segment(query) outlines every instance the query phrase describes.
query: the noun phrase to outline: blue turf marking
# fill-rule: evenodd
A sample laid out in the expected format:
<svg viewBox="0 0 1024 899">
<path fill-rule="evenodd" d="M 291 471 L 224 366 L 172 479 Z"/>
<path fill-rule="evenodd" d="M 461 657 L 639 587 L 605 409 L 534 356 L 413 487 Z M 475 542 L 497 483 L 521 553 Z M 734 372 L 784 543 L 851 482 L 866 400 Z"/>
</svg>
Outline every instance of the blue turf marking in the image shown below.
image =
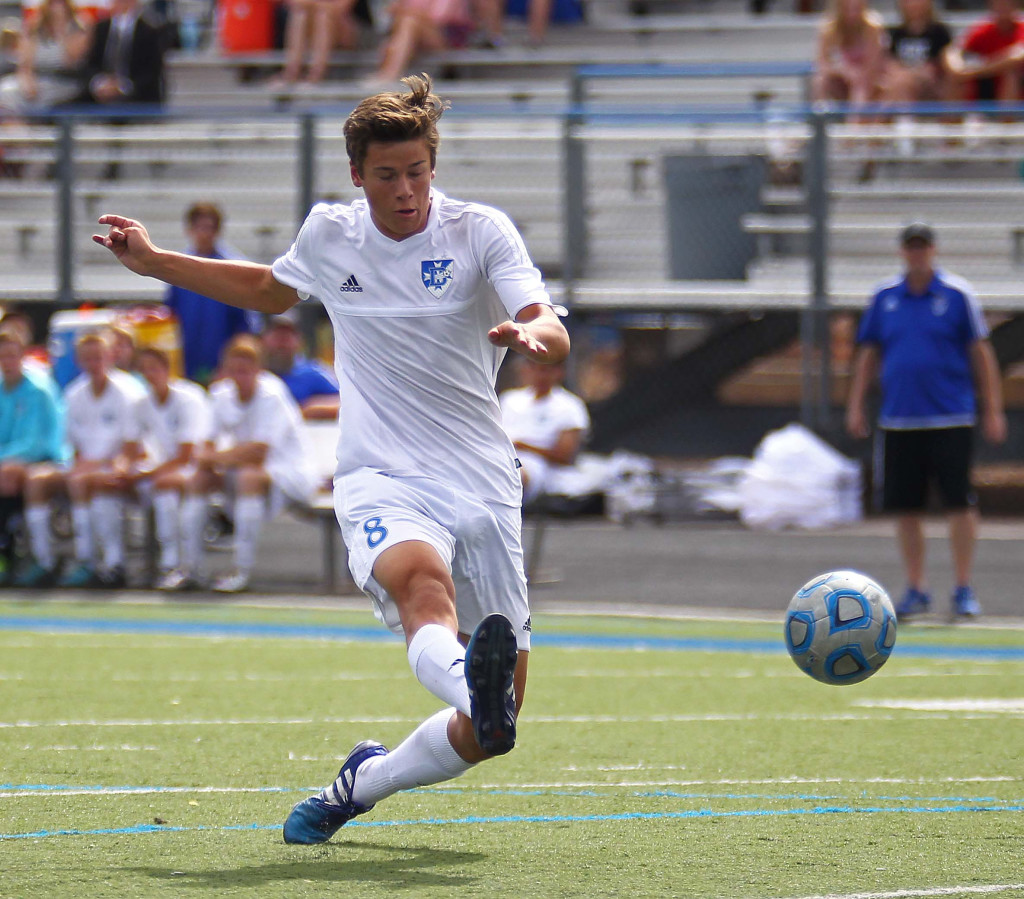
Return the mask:
<svg viewBox="0 0 1024 899">
<path fill-rule="evenodd" d="M 866 807 L 834 806 L 778 810 L 756 809 L 725 811 L 706 809 L 671 812 L 628 812 L 582 815 L 536 815 L 468 816 L 457 818 L 430 818 L 383 821 L 351 821 L 346 828 L 368 828 L 497 824 L 549 824 L 716 818 L 776 817 L 792 815 L 815 815 L 917 813 L 928 814 L 1024 811 L 1024 805 L 995 806 L 959 805 L 940 807 Z M 39 839 L 57 836 L 102 835 L 119 835 L 216 831 L 280 831 L 281 824 L 270 825 L 254 823 L 246 825 L 202 825 L 191 827 L 149 824 L 120 828 L 46 830 L 22 833 L 0 834 L 0 839 Z"/>
<path fill-rule="evenodd" d="M 262 623 L 111 619 L 28 616 L 0 616 L 0 630 L 42 633 L 98 633 L 164 635 L 195 637 L 233 637 L 358 642 L 393 642 L 401 639 L 382 628 L 267 624 Z M 560 648 L 603 648 L 617 650 L 641 650 L 756 653 L 776 655 L 785 651 L 783 640 L 763 640 L 731 638 L 699 638 L 561 633 L 534 633 L 533 642 L 538 645 Z M 1004 646 L 925 644 L 898 644 L 896 652 L 903 657 L 1024 660 L 1024 646 Z"/>
</svg>

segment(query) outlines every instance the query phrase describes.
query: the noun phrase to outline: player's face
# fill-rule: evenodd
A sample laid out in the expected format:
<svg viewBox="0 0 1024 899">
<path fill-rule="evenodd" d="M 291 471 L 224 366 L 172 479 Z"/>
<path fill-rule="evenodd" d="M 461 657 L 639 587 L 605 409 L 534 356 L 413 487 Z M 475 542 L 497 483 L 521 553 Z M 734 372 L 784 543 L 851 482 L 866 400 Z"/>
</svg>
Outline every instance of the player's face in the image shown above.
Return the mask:
<svg viewBox="0 0 1024 899">
<path fill-rule="evenodd" d="M 20 377 L 21 372 L 22 352 L 16 343 L 8 341 L 0 344 L 0 374 L 5 382 L 16 382 Z"/>
<path fill-rule="evenodd" d="M 260 370 L 260 366 L 249 359 L 238 355 L 231 355 L 226 358 L 224 364 L 224 375 L 236 383 L 240 396 L 247 397 L 253 395 Z"/>
<path fill-rule="evenodd" d="M 384 235 L 398 242 L 421 231 L 426 227 L 429 210 L 429 191 L 434 175 L 430 162 L 430 151 L 424 139 L 392 143 L 374 142 L 370 144 L 360 172 L 352 165 L 351 174 L 354 185 L 363 189 L 375 224 Z"/>
<path fill-rule="evenodd" d="M 139 355 L 138 364 L 138 370 L 146 381 L 157 391 L 161 391 L 167 386 L 169 373 L 166 367 L 156 358 L 146 353 Z"/>
<path fill-rule="evenodd" d="M 188 228 L 188 235 L 197 254 L 203 256 L 212 256 L 215 250 L 216 240 L 218 236 L 218 229 L 216 221 L 212 216 L 198 215 Z"/>
<path fill-rule="evenodd" d="M 101 377 L 109 367 L 109 352 L 102 345 L 95 343 L 88 343 L 78 348 L 78 363 L 83 372 L 93 379 Z"/>
</svg>

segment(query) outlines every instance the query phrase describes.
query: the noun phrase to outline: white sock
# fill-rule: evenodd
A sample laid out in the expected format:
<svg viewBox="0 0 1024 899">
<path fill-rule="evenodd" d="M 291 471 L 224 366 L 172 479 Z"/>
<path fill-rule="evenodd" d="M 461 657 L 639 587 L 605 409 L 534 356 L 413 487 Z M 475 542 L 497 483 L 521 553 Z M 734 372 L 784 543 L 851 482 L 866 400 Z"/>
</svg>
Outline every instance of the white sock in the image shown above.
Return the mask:
<svg viewBox="0 0 1024 899">
<path fill-rule="evenodd" d="M 202 559 L 203 543 L 203 532 L 205 527 L 207 514 L 207 500 L 205 496 L 199 495 L 187 495 L 182 502 L 181 511 L 181 559 L 182 567 L 188 572 L 193 574 L 199 571 Z"/>
<path fill-rule="evenodd" d="M 465 649 L 448 629 L 438 624 L 426 624 L 417 631 L 410 642 L 408 649 L 408 661 L 418 681 L 443 702 L 456 708 L 468 717 L 470 713 L 469 695 L 464 673 L 465 659 Z"/>
<path fill-rule="evenodd" d="M 254 566 L 256 551 L 264 517 L 265 499 L 262 495 L 242 495 L 235 501 L 235 565 L 238 570 L 248 575 Z"/>
<path fill-rule="evenodd" d="M 473 766 L 458 755 L 447 736 L 448 723 L 455 713 L 455 709 L 449 708 L 437 713 L 422 723 L 397 747 L 387 755 L 371 757 L 359 767 L 352 794 L 353 801 L 360 805 L 369 806 L 401 790 L 430 785 L 458 777 Z M 333 789 L 329 787 L 321 796 L 328 801 L 335 801 Z"/>
<path fill-rule="evenodd" d="M 46 504 L 26 506 L 25 516 L 31 552 L 38 564 L 48 570 L 54 570 L 56 562 L 50 529 L 50 507 Z"/>
<path fill-rule="evenodd" d="M 94 559 L 90 510 L 89 503 L 75 503 L 71 507 L 72 517 L 74 552 L 77 562 L 84 564 L 91 565 Z"/>
<path fill-rule="evenodd" d="M 162 490 L 154 493 L 153 500 L 156 539 L 159 547 L 159 567 L 164 570 L 177 568 L 180 560 L 179 547 L 179 517 L 180 497 L 176 491 Z"/>
<path fill-rule="evenodd" d="M 93 530 L 99 541 L 103 565 L 108 571 L 124 565 L 123 510 L 123 499 L 116 494 L 100 493 L 93 497 L 90 504 Z"/>
</svg>

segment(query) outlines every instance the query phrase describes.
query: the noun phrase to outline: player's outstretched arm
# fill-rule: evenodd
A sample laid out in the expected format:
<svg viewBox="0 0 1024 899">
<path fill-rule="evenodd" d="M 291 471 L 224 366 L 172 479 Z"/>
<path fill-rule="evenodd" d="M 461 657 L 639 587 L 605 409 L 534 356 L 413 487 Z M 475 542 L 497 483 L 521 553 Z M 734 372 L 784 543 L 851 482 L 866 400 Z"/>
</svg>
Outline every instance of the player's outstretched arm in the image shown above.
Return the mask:
<svg viewBox="0 0 1024 899">
<path fill-rule="evenodd" d="M 488 338 L 492 344 L 510 349 L 538 362 L 552 364 L 562 362 L 568 356 L 570 345 L 568 333 L 550 306 L 538 303 L 521 310 L 516 321 L 505 321 L 488 331 Z"/>
<path fill-rule="evenodd" d="M 298 292 L 274 279 L 270 266 L 241 260 L 225 260 L 191 256 L 162 249 L 153 244 L 145 227 L 138 221 L 117 215 L 107 214 L 98 219 L 99 224 L 108 226 L 108 234 L 93 234 L 94 242 L 109 249 L 124 266 L 135 273 L 162 281 L 209 297 L 232 306 L 272 314 L 284 312 L 299 301 Z"/>
</svg>

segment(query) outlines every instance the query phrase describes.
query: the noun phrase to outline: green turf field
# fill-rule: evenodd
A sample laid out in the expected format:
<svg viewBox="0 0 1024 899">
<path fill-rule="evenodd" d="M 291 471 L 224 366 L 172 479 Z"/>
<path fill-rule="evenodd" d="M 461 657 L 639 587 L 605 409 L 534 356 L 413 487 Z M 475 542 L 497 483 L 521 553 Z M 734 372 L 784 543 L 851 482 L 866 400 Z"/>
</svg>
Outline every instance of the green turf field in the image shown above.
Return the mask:
<svg viewBox="0 0 1024 899">
<path fill-rule="evenodd" d="M 0 602 L 0 897 L 415 896 L 601 897 L 1024 896 L 1024 632 L 1010 628 L 903 627 L 889 665 L 865 684 L 842 688 L 820 685 L 798 671 L 783 651 L 780 624 L 535 616 L 529 689 L 516 751 L 447 784 L 397 795 L 346 827 L 325 847 L 283 845 L 279 826 L 293 803 L 331 780 L 352 743 L 372 736 L 392 746 L 439 705 L 412 678 L 402 648 L 364 613 L 193 605 L 130 605 Z"/>
</svg>

